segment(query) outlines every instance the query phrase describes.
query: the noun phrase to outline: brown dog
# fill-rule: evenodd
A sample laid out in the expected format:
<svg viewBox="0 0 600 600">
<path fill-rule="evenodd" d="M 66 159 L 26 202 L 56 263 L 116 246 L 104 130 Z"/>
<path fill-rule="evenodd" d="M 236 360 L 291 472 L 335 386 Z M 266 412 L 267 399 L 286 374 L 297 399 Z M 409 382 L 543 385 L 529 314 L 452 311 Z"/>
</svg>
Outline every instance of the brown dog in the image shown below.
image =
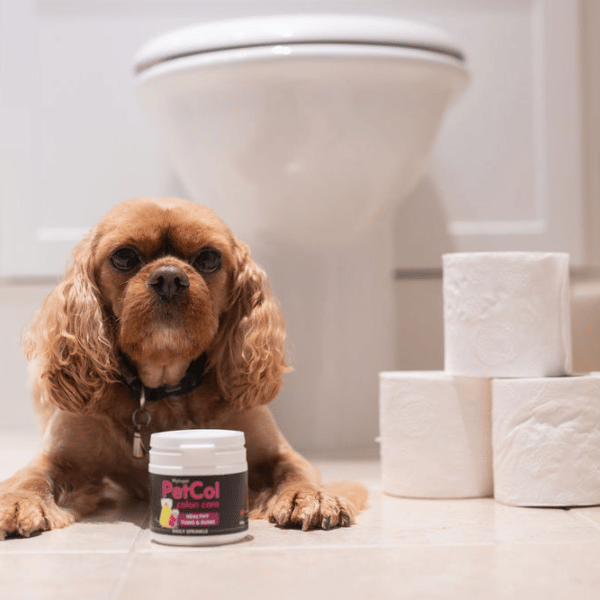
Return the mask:
<svg viewBox="0 0 600 600">
<path fill-rule="evenodd" d="M 147 449 L 151 432 L 209 427 L 244 431 L 248 456 L 251 517 L 264 517 L 278 525 L 312 529 L 350 525 L 366 500 L 366 489 L 352 483 L 337 489 L 340 495 L 322 486 L 318 472 L 290 447 L 278 429 L 266 405 L 275 398 L 287 367 L 284 354 L 285 329 L 280 312 L 269 290 L 266 276 L 251 259 L 249 251 L 211 211 L 193 202 L 176 199 L 135 199 L 118 204 L 75 249 L 68 274 L 43 303 L 25 343 L 28 356 L 34 360 L 33 394 L 44 431 L 44 451 L 26 467 L 0 485 L 0 539 L 11 533 L 27 536 L 36 531 L 64 527 L 98 507 L 106 477 L 144 499 L 148 494 L 148 459 L 133 457 L 134 413 L 138 407 L 142 385 L 149 402 L 145 405 L 150 421 L 140 432 Z"/>
</svg>

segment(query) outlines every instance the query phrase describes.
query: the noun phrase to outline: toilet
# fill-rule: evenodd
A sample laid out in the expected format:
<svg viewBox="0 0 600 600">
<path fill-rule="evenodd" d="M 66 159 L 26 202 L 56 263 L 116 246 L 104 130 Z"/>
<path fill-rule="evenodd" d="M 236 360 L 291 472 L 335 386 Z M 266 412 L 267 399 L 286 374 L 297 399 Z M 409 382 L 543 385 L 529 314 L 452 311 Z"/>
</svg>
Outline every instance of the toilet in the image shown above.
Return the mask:
<svg viewBox="0 0 600 600">
<path fill-rule="evenodd" d="M 134 56 L 136 94 L 142 114 L 165 148 L 190 198 L 213 209 L 253 250 L 254 257 L 266 269 L 287 321 L 294 372 L 284 385 L 280 424 L 293 444 L 295 431 L 311 432 L 314 449 L 373 443 L 377 433 L 377 372 L 403 368 L 394 362 L 392 287 L 393 245 L 391 217 L 422 176 L 448 106 L 467 86 L 469 76 L 463 52 L 447 34 L 435 28 L 393 18 L 350 15 L 285 15 L 208 22 L 172 31 L 147 42 Z"/>
</svg>

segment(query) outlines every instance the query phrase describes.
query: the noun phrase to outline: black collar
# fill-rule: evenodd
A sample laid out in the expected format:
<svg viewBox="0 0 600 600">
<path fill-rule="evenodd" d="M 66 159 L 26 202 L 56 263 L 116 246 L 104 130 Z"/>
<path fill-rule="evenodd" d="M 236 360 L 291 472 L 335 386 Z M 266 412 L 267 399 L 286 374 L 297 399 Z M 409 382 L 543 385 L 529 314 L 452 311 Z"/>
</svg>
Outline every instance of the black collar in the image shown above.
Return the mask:
<svg viewBox="0 0 600 600">
<path fill-rule="evenodd" d="M 124 354 L 120 352 L 120 365 L 121 379 L 129 388 L 132 394 L 136 400 L 140 400 L 142 389 L 144 390 L 145 400 L 149 402 L 155 402 L 170 397 L 183 395 L 191 392 L 198 388 L 203 382 L 206 377 L 206 373 L 204 371 L 208 356 L 204 353 L 190 364 L 184 376 L 177 384 L 171 385 L 165 385 L 154 388 L 145 387 L 140 379 L 136 368 Z"/>
</svg>

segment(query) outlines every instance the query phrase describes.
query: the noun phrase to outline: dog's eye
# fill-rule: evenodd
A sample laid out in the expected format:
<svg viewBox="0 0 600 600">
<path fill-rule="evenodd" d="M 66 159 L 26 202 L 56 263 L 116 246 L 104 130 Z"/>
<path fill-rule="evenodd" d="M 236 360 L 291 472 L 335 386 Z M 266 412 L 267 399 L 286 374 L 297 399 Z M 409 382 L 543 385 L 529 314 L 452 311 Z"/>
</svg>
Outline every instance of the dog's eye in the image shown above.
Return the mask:
<svg viewBox="0 0 600 600">
<path fill-rule="evenodd" d="M 130 271 L 137 267 L 141 262 L 140 256 L 137 250 L 132 247 L 122 247 L 113 252 L 110 257 L 110 261 L 115 268 L 121 271 Z"/>
<path fill-rule="evenodd" d="M 221 268 L 222 264 L 221 255 L 219 251 L 209 248 L 202 248 L 192 261 L 192 266 L 203 275 L 210 275 L 216 273 Z"/>
</svg>

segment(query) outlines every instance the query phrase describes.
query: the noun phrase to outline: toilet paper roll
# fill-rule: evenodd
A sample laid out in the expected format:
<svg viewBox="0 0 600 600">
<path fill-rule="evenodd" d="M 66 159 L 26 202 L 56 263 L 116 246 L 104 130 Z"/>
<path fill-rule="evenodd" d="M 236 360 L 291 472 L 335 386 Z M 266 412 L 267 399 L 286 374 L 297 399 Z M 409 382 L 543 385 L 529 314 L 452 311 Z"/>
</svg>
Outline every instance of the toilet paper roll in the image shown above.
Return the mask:
<svg viewBox="0 0 600 600">
<path fill-rule="evenodd" d="M 445 341 L 445 370 L 449 373 L 483 377 L 541 377 L 571 374 L 572 361 L 569 280 L 569 255 L 559 253 L 491 252 L 447 254 L 443 256 L 444 329 Z"/>
<path fill-rule="evenodd" d="M 383 491 L 392 495 L 420 498 L 461 498 L 490 496 L 492 492 L 491 421 L 491 392 L 489 379 L 453 376 L 442 372 L 388 372 L 380 373 L 380 438 Z"/>
<path fill-rule="evenodd" d="M 494 380 L 492 385 L 493 407 L 493 453 L 495 498 L 502 503 L 523 506 L 578 506 L 600 504 L 600 378 L 588 376 L 558 378 Z"/>
</svg>

